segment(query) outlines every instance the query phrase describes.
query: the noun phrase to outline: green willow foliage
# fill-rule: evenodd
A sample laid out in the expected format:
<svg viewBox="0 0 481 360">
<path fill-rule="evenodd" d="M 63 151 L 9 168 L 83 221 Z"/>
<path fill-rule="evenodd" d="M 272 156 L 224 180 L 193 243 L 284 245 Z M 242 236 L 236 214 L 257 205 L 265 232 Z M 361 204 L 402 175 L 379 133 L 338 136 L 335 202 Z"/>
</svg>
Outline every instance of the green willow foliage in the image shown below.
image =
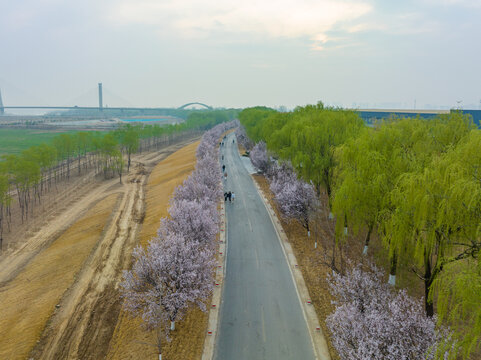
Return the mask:
<svg viewBox="0 0 481 360">
<path fill-rule="evenodd" d="M 325 107 L 321 103 L 293 110 L 289 113 L 278 113 L 271 109 L 258 107 L 243 110 L 238 117 L 253 141 L 265 141 L 269 150 L 282 159 L 291 161 L 298 175 L 316 186 L 318 194 L 322 188 L 329 196 L 329 207 L 336 216 L 336 234 L 344 241 L 354 241 L 342 235 L 342 229 L 348 224 L 355 233 L 367 229 L 367 235 L 362 244 L 366 252 L 371 233 L 377 230 L 389 252 L 394 276 L 398 257 L 402 259 L 424 282 L 426 315 L 433 316 L 435 301 L 439 315 L 439 323 L 451 326 L 455 333 L 446 342 L 446 349 L 452 349 L 453 359 L 459 352 L 466 358 L 479 346 L 481 329 L 481 265 L 478 257 L 481 246 L 481 131 L 474 126 L 470 116 L 455 112 L 430 119 L 415 118 L 387 119 L 369 128 L 365 125 L 355 112 Z"/>
<path fill-rule="evenodd" d="M 311 181 L 319 194 L 322 188 L 326 191 L 330 200 L 333 187 L 333 173 L 336 163 L 334 152 L 335 148 L 360 132 L 364 125 L 363 121 L 354 111 L 325 107 L 321 102 L 316 105 L 311 105 L 296 108 L 293 113 L 279 113 L 267 108 L 258 108 L 246 109 L 240 113 L 239 119 L 246 129 L 248 135 L 255 141 L 262 140 L 266 142 L 268 149 L 276 153 L 281 159 L 290 160 L 297 173 L 306 181 Z"/>
</svg>

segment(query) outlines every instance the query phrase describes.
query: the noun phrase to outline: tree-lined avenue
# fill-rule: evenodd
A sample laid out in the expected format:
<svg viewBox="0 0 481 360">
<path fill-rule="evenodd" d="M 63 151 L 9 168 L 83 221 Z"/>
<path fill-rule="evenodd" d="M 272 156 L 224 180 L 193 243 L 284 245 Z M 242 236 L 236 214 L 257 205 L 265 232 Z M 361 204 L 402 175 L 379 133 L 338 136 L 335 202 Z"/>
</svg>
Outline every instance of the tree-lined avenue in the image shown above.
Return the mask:
<svg viewBox="0 0 481 360">
<path fill-rule="evenodd" d="M 225 191 L 234 191 L 236 195 L 234 203 L 226 202 L 228 246 L 226 276 L 220 315 L 219 334 L 215 358 L 219 360 L 228 359 L 314 359 L 313 347 L 294 283 L 274 227 L 266 209 L 237 151 L 237 145 L 232 142 L 235 137 L 231 134 L 225 141 L 221 149 L 228 178 L 225 182 Z"/>
</svg>

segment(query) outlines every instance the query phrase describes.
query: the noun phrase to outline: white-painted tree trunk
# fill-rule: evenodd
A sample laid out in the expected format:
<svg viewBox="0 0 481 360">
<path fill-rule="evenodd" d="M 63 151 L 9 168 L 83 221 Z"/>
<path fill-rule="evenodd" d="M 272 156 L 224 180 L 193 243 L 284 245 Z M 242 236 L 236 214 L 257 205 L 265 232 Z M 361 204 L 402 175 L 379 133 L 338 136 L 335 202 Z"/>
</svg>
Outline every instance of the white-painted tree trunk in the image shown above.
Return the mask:
<svg viewBox="0 0 481 360">
<path fill-rule="evenodd" d="M 368 246 L 366 245 L 365 244 L 363 251 L 363 255 L 367 255 L 368 250 Z"/>
<path fill-rule="evenodd" d="M 316 240 L 314 248 L 317 249 L 317 242 Z"/>
<path fill-rule="evenodd" d="M 162 360 L 162 354 L 159 354 L 159 360 Z"/>
<path fill-rule="evenodd" d="M 348 235 L 348 227 L 344 227 L 344 235 Z"/>
<path fill-rule="evenodd" d="M 171 325 L 170 330 L 173 331 L 175 330 L 175 321 L 171 321 Z"/>
<path fill-rule="evenodd" d="M 332 212 L 329 212 L 329 219 L 332 219 L 330 220 L 334 219 L 334 216 Z"/>
<path fill-rule="evenodd" d="M 396 280 L 396 275 L 391 275 L 390 273 L 388 283 L 393 286 L 395 286 Z"/>
</svg>

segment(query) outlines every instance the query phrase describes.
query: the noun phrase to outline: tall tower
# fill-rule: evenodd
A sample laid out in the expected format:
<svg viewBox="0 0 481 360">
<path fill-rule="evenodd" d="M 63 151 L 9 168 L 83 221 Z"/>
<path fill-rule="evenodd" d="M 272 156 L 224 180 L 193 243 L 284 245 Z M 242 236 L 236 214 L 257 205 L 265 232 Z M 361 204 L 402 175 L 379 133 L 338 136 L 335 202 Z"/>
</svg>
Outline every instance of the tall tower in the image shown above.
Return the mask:
<svg viewBox="0 0 481 360">
<path fill-rule="evenodd" d="M 99 110 L 102 111 L 103 109 L 103 100 L 102 87 L 102 83 L 98 83 L 99 102 Z"/>
<path fill-rule="evenodd" d="M 3 115 L 4 115 L 4 107 L 1 94 L 1 89 L 0 92 L 0 116 Z"/>
</svg>

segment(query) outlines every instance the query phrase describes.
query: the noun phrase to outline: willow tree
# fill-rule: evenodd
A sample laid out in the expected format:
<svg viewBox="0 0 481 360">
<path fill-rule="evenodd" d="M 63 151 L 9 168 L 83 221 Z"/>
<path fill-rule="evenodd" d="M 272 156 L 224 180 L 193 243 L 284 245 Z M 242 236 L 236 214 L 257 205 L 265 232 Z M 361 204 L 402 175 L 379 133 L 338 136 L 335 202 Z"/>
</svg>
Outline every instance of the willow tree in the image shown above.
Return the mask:
<svg viewBox="0 0 481 360">
<path fill-rule="evenodd" d="M 329 199 L 329 208 L 331 208 L 331 197 L 333 188 L 334 170 L 337 164 L 335 156 L 335 148 L 353 137 L 357 136 L 364 126 L 362 119 L 355 112 L 339 109 L 327 108 L 320 102 L 316 105 L 309 105 L 305 107 L 296 108 L 291 117 L 280 130 L 274 132 L 270 138 L 271 148 L 278 153 L 280 157 L 290 160 L 296 171 L 305 181 L 312 182 L 318 194 L 324 189 Z"/>
<path fill-rule="evenodd" d="M 439 164 L 444 176 L 439 176 L 446 190 L 442 195 L 436 219 L 437 229 L 439 235 L 447 247 L 440 264 L 442 271 L 433 283 L 434 292 L 429 293 L 431 301 L 437 293 L 437 306 L 440 323 L 449 325 L 454 331 L 451 340 L 446 342 L 446 347 L 451 350 L 451 358 L 455 359 L 459 352 L 465 360 L 471 353 L 480 347 L 481 321 L 481 260 L 479 256 L 481 249 L 481 224 L 480 220 L 481 206 L 481 134 L 480 130 L 473 130 L 467 141 L 448 153 L 444 160 Z"/>
<path fill-rule="evenodd" d="M 425 289 L 425 305 L 427 316 L 434 316 L 433 298 L 430 294 L 433 283 L 446 264 L 476 256 L 481 246 L 479 235 L 479 216 L 481 209 L 481 190 L 479 172 L 481 168 L 481 155 L 478 147 L 481 143 L 480 131 L 474 130 L 465 144 L 460 137 L 457 149 L 455 144 L 445 153 L 433 158 L 431 164 L 420 171 L 414 171 L 403 175 L 397 188 L 393 191 L 392 196 L 396 209 L 390 218 L 391 249 L 407 255 L 413 262 L 412 270 L 423 280 Z"/>
<path fill-rule="evenodd" d="M 264 107 L 251 107 L 243 110 L 239 115 L 239 119 L 241 123 L 245 128 L 248 136 L 250 137 L 252 141 L 257 142 L 263 140 L 267 142 L 265 138 L 266 133 L 263 128 L 265 120 L 270 116 L 277 113 L 276 111 L 270 108 Z M 270 129 L 271 132 L 277 129 L 279 127 L 274 127 Z"/>
<path fill-rule="evenodd" d="M 356 233 L 362 228 L 368 229 L 364 244 L 364 252 L 366 253 L 373 228 L 378 224 L 386 244 L 390 251 L 391 259 L 390 282 L 394 285 L 398 254 L 396 246 L 391 246 L 392 230 L 387 231 L 387 226 L 397 208 L 392 194 L 402 179 L 408 176 L 422 173 L 431 163 L 433 158 L 443 155 L 465 137 L 472 128 L 472 123 L 468 117 L 456 112 L 430 120 L 418 118 L 390 119 L 378 124 L 374 128 L 363 131 L 359 137 L 349 140 L 337 150 L 338 163 L 333 210 L 338 220 L 336 224 L 338 235 L 347 220 Z M 397 188 L 401 200 L 408 189 L 407 185 L 403 189 Z"/>
<path fill-rule="evenodd" d="M 389 137 L 386 133 L 387 128 L 376 130 L 367 127 L 358 138 L 352 139 L 338 149 L 337 156 L 339 162 L 337 179 L 333 202 L 333 212 L 338 220 L 336 224 L 336 233 L 340 235 L 340 231 L 345 225 L 345 219 L 349 223 L 356 235 L 362 228 L 367 228 L 367 234 L 365 238 L 363 254 L 367 254 L 370 238 L 380 213 L 386 205 L 386 196 L 392 188 L 395 177 L 392 167 L 394 163 L 390 161 L 392 138 L 390 142 L 386 141 Z"/>
</svg>

